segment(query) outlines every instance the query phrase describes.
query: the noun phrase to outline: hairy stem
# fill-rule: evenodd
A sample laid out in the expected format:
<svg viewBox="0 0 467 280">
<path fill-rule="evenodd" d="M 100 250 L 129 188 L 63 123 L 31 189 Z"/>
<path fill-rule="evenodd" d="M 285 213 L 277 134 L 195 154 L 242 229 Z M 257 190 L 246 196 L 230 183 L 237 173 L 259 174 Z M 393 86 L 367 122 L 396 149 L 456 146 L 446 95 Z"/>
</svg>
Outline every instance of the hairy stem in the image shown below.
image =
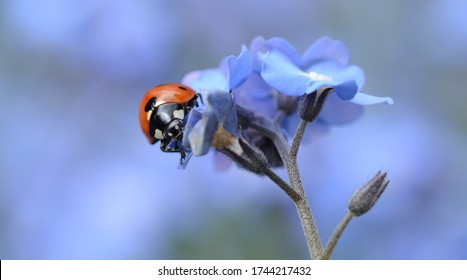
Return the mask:
<svg viewBox="0 0 467 280">
<path fill-rule="evenodd" d="M 292 188 L 281 178 L 274 172 L 269 168 L 264 168 L 263 173 L 275 183 L 294 201 L 299 200 L 300 198 L 299 194 Z"/>
<path fill-rule="evenodd" d="M 283 134 L 278 134 L 276 138 L 273 140 L 282 159 L 286 168 L 291 186 L 299 195 L 300 199 L 294 201 L 299 217 L 301 221 L 305 237 L 306 237 L 308 248 L 312 259 L 317 259 L 322 255 L 323 249 L 318 230 L 314 219 L 311 210 L 301 179 L 296 161 L 291 159 L 288 147 L 288 143 Z"/>
<path fill-rule="evenodd" d="M 323 253 L 323 249 L 318 230 L 309 205 L 301 179 L 297 163 L 297 152 L 307 123 L 300 123 L 293 141 L 293 150 L 290 150 L 288 142 L 279 125 L 271 119 L 256 115 L 252 112 L 239 106 L 237 111 L 240 124 L 245 127 L 249 127 L 256 130 L 272 140 L 286 168 L 290 184 L 290 186 L 297 195 L 292 196 L 288 195 L 292 198 L 300 218 L 310 255 L 312 259 L 317 259 L 321 257 Z"/>
<path fill-rule="evenodd" d="M 290 158 L 295 161 L 296 161 L 300 144 L 304 134 L 306 128 L 308 123 L 302 119 L 299 124 L 297 128 L 297 130 L 291 146 L 290 153 Z"/>
<path fill-rule="evenodd" d="M 280 177 L 273 171 L 269 167 L 260 157 L 258 154 L 260 152 L 256 150 L 256 148 L 246 141 L 240 138 L 240 144 L 252 162 L 254 162 L 259 165 L 259 168 L 262 174 L 266 175 L 269 178 L 275 183 L 294 201 L 300 198 L 299 194 L 292 188 Z"/>
<path fill-rule="evenodd" d="M 344 231 L 354 216 L 354 214 L 353 213 L 349 211 L 346 215 L 341 221 L 336 228 L 329 240 L 321 257 L 321 259 L 325 260 L 329 260 L 337 244 L 337 243 L 341 236 Z"/>
<path fill-rule="evenodd" d="M 310 205 L 305 192 L 299 171 L 297 161 L 297 156 L 300 144 L 304 134 L 308 122 L 301 120 L 298 126 L 289 152 L 287 168 L 289 177 L 298 190 L 303 200 L 296 202 L 296 206 L 301 220 L 305 235 L 307 238 L 310 254 L 313 259 L 318 259 L 322 253 L 323 249 L 318 230 L 312 214 Z"/>
</svg>

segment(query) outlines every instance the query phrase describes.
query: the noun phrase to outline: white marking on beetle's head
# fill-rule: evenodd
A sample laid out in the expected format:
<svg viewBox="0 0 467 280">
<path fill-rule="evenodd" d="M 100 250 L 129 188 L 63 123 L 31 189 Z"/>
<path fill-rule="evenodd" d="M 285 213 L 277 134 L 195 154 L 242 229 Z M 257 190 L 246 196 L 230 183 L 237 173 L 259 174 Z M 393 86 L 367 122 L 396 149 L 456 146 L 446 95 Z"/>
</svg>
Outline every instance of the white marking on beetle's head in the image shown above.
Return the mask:
<svg viewBox="0 0 467 280">
<path fill-rule="evenodd" d="M 164 137 L 161 130 L 157 129 L 155 131 L 154 137 L 157 139 L 164 139 Z"/>
<path fill-rule="evenodd" d="M 184 116 L 185 116 L 184 114 L 184 110 L 175 110 L 173 113 L 174 118 L 177 118 L 183 120 Z"/>
</svg>

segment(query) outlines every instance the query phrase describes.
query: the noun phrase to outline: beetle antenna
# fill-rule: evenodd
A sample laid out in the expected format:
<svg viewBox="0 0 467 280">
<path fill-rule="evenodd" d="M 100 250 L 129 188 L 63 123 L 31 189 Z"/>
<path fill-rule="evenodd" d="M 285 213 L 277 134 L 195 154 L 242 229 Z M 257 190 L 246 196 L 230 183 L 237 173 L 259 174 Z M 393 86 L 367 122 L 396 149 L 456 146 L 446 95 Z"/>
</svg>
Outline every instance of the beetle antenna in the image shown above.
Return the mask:
<svg viewBox="0 0 467 280">
<path fill-rule="evenodd" d="M 200 99 L 201 103 L 203 103 L 204 106 L 204 102 L 201 94 L 200 93 L 196 93 L 196 96 Z"/>
</svg>

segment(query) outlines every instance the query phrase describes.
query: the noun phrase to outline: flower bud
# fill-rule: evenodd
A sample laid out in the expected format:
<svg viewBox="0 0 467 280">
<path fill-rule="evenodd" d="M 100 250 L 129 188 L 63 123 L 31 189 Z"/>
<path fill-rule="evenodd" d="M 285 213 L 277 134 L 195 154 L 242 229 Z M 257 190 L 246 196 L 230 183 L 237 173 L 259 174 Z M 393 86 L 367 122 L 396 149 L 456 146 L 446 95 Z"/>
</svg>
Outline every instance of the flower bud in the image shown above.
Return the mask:
<svg viewBox="0 0 467 280">
<path fill-rule="evenodd" d="M 242 138 L 236 138 L 235 145 L 229 144 L 231 145 L 222 148 L 216 147 L 219 151 L 223 153 L 235 162 L 238 166 L 255 174 L 260 175 L 264 175 L 263 173 L 265 166 L 269 166 L 268 165 L 267 159 L 262 152 L 255 147 L 248 143 Z"/>
<path fill-rule="evenodd" d="M 308 122 L 312 122 L 320 113 L 329 94 L 333 93 L 333 88 L 329 87 L 323 87 L 309 94 L 304 95 L 300 100 L 298 106 L 298 110 L 300 117 L 304 120 Z"/>
<path fill-rule="evenodd" d="M 263 135 L 257 131 L 252 129 L 247 129 L 242 133 L 249 140 L 251 144 L 261 151 L 267 159 L 270 167 L 281 167 L 284 165 L 275 145 L 271 139 Z"/>
<path fill-rule="evenodd" d="M 375 204 L 378 200 L 386 188 L 389 183 L 389 180 L 386 180 L 387 173 L 383 173 L 379 170 L 378 173 L 368 182 L 363 186 L 356 191 L 351 198 L 348 206 L 349 210 L 356 216 L 360 216 L 364 214 L 370 210 Z"/>
</svg>

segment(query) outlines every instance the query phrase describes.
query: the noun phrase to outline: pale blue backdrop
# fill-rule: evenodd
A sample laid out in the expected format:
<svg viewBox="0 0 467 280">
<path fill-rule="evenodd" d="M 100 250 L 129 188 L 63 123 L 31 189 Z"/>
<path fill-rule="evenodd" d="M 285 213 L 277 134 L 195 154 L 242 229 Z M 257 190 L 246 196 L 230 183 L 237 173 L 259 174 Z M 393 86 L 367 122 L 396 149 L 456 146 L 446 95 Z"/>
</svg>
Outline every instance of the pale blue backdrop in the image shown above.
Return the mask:
<svg viewBox="0 0 467 280">
<path fill-rule="evenodd" d="M 324 242 L 344 213 L 349 196 L 378 170 L 388 171 L 391 183 L 381 200 L 368 215 L 353 220 L 333 255 L 339 259 L 467 259 L 467 112 L 465 108 L 467 101 L 467 2 L 462 0 L 396 1 L 307 1 L 236 1 L 64 0 L 5 0 L 0 3 L 0 146 L 0 259 L 299 259 L 308 257 L 304 237 L 293 205 L 282 192 L 269 181 L 233 167 L 223 172 L 217 171 L 212 155 L 192 159 L 186 171 L 177 170 L 177 156 L 161 153 L 158 147 L 148 145 L 139 128 L 137 113 L 141 97 L 151 87 L 164 82 L 178 82 L 187 71 L 217 66 L 222 56 L 239 53 L 241 44 L 248 45 L 254 36 L 285 37 L 302 52 L 316 39 L 325 35 L 344 41 L 350 49 L 353 63 L 362 67 L 366 74 L 365 92 L 395 99 L 394 106 L 379 105 L 368 108 L 360 121 L 332 129 L 330 134 L 302 147 L 299 158 L 306 187 Z"/>
</svg>

